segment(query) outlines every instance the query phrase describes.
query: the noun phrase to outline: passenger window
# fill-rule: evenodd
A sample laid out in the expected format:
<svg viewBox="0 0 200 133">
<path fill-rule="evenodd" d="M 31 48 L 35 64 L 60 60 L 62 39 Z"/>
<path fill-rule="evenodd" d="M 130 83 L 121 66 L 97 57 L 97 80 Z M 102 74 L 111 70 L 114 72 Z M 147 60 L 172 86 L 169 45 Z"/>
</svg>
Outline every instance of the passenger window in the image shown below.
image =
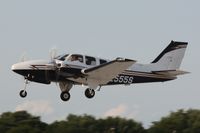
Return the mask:
<svg viewBox="0 0 200 133">
<path fill-rule="evenodd" d="M 101 59 L 100 59 L 100 64 L 108 63 L 106 62 L 108 61 Z"/>
<path fill-rule="evenodd" d="M 86 64 L 89 65 L 96 65 L 96 59 L 93 57 L 86 56 Z"/>
<path fill-rule="evenodd" d="M 70 59 L 70 61 L 76 61 L 83 62 L 83 56 L 81 55 L 72 55 Z"/>
</svg>

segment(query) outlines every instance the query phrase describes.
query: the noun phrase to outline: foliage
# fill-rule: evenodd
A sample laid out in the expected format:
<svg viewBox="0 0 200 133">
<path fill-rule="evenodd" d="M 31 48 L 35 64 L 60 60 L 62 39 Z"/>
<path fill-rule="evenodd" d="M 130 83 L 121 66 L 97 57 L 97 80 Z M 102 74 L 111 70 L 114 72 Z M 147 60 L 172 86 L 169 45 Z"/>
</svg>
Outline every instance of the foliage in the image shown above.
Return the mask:
<svg viewBox="0 0 200 133">
<path fill-rule="evenodd" d="M 149 129 L 149 133 L 184 133 L 200 133 L 200 110 L 191 110 L 191 109 L 187 111 L 182 110 L 176 111 L 178 112 L 173 112 L 168 116 L 161 119 L 162 120 L 158 122 L 154 122 L 152 127 Z"/>
<path fill-rule="evenodd" d="M 19 112 L 15 112 L 13 113 L 9 112 L 3 113 L 0 117 L 0 133 L 23 133 L 21 132 L 30 133 L 82 133 L 109 133 L 111 132 L 120 133 L 124 132 L 129 133 L 145 133 L 145 131 L 141 124 L 136 122 L 132 120 L 127 120 L 122 118 L 118 118 L 118 117 L 114 118 L 110 117 L 105 119 L 97 119 L 92 116 L 88 115 L 78 116 L 70 114 L 64 121 L 56 121 L 49 125 L 40 121 L 40 117 L 36 117 L 29 114 L 25 111 L 21 111 Z"/>
<path fill-rule="evenodd" d="M 29 114 L 25 111 L 20 111 L 18 112 L 13 113 L 9 112 L 3 113 L 0 117 L 0 132 L 3 133 L 17 133 L 21 132 L 32 133 L 42 133 L 46 128 L 47 124 L 44 123 L 40 121 L 40 117 L 36 117 Z"/>
<path fill-rule="evenodd" d="M 110 117 L 103 119 L 97 119 L 94 117 L 89 115 L 85 115 L 79 116 L 71 114 L 63 121 L 56 121 L 50 124 L 47 124 L 41 121 L 39 116 L 33 116 L 25 111 L 21 111 L 12 113 L 13 112 L 7 112 L 0 115 L 0 133 L 57 133 L 200 133 L 200 110 L 193 110 L 191 109 L 187 111 L 181 110 L 176 111 L 178 112 L 171 112 L 169 116 L 163 117 L 159 122 L 153 122 L 153 124 L 150 128 L 145 130 L 142 126 L 142 124 L 134 121 L 135 120 L 129 120 L 122 118 L 117 117 L 113 118 L 114 117 Z"/>
<path fill-rule="evenodd" d="M 116 117 L 116 118 L 109 117 L 105 119 L 99 119 L 97 120 L 93 117 L 88 115 L 80 116 L 72 115 L 72 114 L 68 116 L 65 121 L 55 122 L 50 125 L 49 126 L 46 131 L 48 133 L 51 131 L 51 133 L 58 133 L 56 132 L 63 133 L 105 133 L 111 133 L 109 132 L 122 133 L 124 132 L 129 133 L 145 133 L 145 131 L 141 124 L 133 121 L 134 120 L 128 120 L 121 118 Z"/>
</svg>

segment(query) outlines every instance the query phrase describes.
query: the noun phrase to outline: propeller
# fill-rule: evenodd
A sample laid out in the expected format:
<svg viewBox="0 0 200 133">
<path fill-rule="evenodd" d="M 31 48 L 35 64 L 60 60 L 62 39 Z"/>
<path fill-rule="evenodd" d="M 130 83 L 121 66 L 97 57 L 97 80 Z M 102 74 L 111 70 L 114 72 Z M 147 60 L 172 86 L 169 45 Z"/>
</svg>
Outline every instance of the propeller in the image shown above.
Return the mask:
<svg viewBox="0 0 200 133">
<path fill-rule="evenodd" d="M 19 62 L 24 62 L 28 60 L 27 55 L 27 53 L 25 52 L 23 52 L 20 57 L 19 60 Z"/>
<path fill-rule="evenodd" d="M 60 72 L 60 68 L 61 64 L 56 62 L 56 59 L 55 59 L 57 55 L 57 51 L 58 51 L 57 47 L 52 47 L 49 52 L 50 56 L 51 62 L 55 71 L 55 78 L 56 86 L 59 79 Z"/>
<path fill-rule="evenodd" d="M 19 58 L 18 62 L 21 63 L 19 62 L 24 62 L 28 60 L 27 56 L 27 52 L 23 52 Z M 26 80 L 24 76 L 20 78 L 22 79 L 20 80 Z"/>
<path fill-rule="evenodd" d="M 53 61 L 57 55 L 57 51 L 58 51 L 57 47 L 52 47 L 49 52 L 51 61 Z"/>
</svg>

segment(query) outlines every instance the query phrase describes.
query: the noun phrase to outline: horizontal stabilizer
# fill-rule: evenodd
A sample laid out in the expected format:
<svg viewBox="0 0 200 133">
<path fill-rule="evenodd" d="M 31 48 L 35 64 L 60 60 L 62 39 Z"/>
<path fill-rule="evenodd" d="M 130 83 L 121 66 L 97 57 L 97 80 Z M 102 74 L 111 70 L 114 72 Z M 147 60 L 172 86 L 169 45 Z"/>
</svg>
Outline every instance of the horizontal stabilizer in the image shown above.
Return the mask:
<svg viewBox="0 0 200 133">
<path fill-rule="evenodd" d="M 189 73 L 190 72 L 179 70 L 166 70 L 162 71 L 153 71 L 153 73 L 167 76 L 173 77 L 174 76 L 181 75 Z"/>
</svg>

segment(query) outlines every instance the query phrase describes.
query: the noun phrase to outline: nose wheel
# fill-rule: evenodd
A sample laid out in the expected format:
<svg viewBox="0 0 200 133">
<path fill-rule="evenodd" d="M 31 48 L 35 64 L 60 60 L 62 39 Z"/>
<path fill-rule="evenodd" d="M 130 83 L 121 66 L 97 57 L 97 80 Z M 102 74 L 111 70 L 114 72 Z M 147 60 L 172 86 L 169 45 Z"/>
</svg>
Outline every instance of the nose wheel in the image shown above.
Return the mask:
<svg viewBox="0 0 200 133">
<path fill-rule="evenodd" d="M 94 89 L 88 88 L 85 90 L 85 96 L 90 99 L 94 97 L 95 96 L 95 92 Z"/>
<path fill-rule="evenodd" d="M 22 98 L 25 98 L 27 96 L 27 92 L 25 90 L 21 90 L 19 94 Z"/>
<path fill-rule="evenodd" d="M 29 83 L 27 79 L 25 79 L 24 88 L 24 89 L 20 91 L 19 95 L 21 96 L 19 97 L 25 98 L 27 95 L 26 89 L 27 87 L 28 82 Z"/>
</svg>

